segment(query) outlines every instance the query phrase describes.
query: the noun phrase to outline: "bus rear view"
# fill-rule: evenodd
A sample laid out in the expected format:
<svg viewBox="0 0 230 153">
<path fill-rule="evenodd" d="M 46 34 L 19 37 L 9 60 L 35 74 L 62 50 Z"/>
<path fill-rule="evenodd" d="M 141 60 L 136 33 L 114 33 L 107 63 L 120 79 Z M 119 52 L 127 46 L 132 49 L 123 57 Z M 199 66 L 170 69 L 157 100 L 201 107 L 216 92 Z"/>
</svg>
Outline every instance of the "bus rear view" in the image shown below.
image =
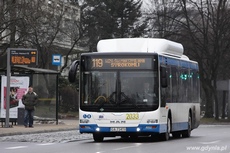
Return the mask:
<svg viewBox="0 0 230 153">
<path fill-rule="evenodd" d="M 171 71 L 168 67 L 174 67 L 168 63 L 165 63 L 165 60 L 183 61 L 189 65 L 185 68 L 193 73 L 198 71 L 198 67 L 196 62 L 191 62 L 187 59 L 182 59 L 181 49 L 181 45 L 164 39 L 154 39 L 130 38 L 128 39 L 113 39 L 100 41 L 98 45 L 98 52 L 92 53 L 86 53 L 82 54 L 80 60 L 73 63 L 69 73 L 69 81 L 74 83 L 78 64 L 79 65 L 80 97 L 79 119 L 80 133 L 92 133 L 95 141 L 103 141 L 104 137 L 109 137 L 120 136 L 124 138 L 129 138 L 143 136 L 159 137 L 163 140 L 168 140 L 170 132 L 175 136 L 189 136 L 192 129 L 197 127 L 199 123 L 199 101 L 193 102 L 184 100 L 183 105 L 185 112 L 184 114 L 178 114 L 177 107 L 182 107 L 182 103 L 172 103 L 172 95 L 166 93 L 173 89 L 170 79 Z M 199 89 L 199 84 L 195 87 Z M 192 96 L 199 96 L 199 92 L 198 94 Z"/>
</svg>

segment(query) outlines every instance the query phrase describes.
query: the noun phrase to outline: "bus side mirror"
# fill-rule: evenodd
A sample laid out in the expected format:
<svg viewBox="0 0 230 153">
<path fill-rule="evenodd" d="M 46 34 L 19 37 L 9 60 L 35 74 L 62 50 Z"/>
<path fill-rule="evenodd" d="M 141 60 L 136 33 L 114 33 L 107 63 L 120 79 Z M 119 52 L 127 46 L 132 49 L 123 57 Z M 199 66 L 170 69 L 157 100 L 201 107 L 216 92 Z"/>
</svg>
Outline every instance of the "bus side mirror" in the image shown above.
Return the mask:
<svg viewBox="0 0 230 153">
<path fill-rule="evenodd" d="M 160 77 L 161 83 L 161 87 L 166 88 L 167 86 L 167 72 L 166 67 L 162 67 L 161 65 L 160 70 Z"/>
<path fill-rule="evenodd" d="M 76 74 L 79 63 L 78 59 L 77 61 L 76 59 L 71 65 L 69 70 L 68 79 L 70 83 L 71 83 L 75 82 L 76 78 Z"/>
</svg>

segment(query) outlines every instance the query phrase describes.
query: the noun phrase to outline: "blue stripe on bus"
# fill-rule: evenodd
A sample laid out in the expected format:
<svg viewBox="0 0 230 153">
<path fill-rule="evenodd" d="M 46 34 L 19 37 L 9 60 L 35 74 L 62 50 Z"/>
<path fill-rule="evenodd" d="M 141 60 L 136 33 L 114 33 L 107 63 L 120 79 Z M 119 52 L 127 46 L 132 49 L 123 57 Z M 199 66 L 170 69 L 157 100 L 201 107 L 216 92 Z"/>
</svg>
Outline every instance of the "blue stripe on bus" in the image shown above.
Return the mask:
<svg viewBox="0 0 230 153">
<path fill-rule="evenodd" d="M 166 132 L 167 126 L 166 124 L 140 124 L 136 127 L 126 127 L 126 132 L 137 132 L 137 128 L 141 129 L 140 130 L 139 132 L 149 132 L 158 133 L 162 133 Z M 96 124 L 80 124 L 80 129 L 79 127 L 80 133 L 92 133 L 96 132 L 96 128 L 100 128 L 100 132 L 110 132 L 110 127 L 100 127 Z M 188 129 L 188 123 L 186 122 L 181 122 L 177 123 L 173 123 L 172 126 L 172 131 L 179 131 Z M 85 128 L 82 128 L 83 127 Z M 152 128 L 153 127 L 155 128 Z"/>
<path fill-rule="evenodd" d="M 137 132 L 137 129 L 138 128 L 141 130 L 139 131 L 138 132 L 149 132 L 158 133 L 162 133 L 166 132 L 166 126 L 167 128 L 166 124 L 140 124 L 136 127 L 126 127 L 126 132 Z M 96 128 L 100 128 L 100 132 L 111 132 L 110 129 L 110 127 L 100 127 L 96 124 L 80 124 L 79 129 L 81 134 L 82 133 L 92 133 L 96 132 Z"/>
<path fill-rule="evenodd" d="M 188 122 L 180 122 L 178 123 L 173 123 L 172 126 L 172 131 L 179 131 L 188 129 Z"/>
</svg>

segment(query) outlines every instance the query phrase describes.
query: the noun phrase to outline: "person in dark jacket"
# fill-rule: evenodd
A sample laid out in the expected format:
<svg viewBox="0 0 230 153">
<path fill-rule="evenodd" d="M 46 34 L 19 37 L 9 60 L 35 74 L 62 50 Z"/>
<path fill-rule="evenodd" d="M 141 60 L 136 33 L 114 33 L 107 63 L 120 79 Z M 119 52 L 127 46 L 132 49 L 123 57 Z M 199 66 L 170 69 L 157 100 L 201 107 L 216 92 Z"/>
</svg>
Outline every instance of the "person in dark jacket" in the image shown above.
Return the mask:
<svg viewBox="0 0 230 153">
<path fill-rule="evenodd" d="M 22 102 L 25 106 L 24 122 L 24 126 L 27 127 L 28 127 L 28 126 L 32 128 L 33 126 L 33 118 L 34 114 L 35 106 L 37 103 L 38 99 L 38 95 L 33 91 L 33 87 L 30 86 L 27 93 L 24 96 L 23 94 L 22 101 Z"/>
</svg>

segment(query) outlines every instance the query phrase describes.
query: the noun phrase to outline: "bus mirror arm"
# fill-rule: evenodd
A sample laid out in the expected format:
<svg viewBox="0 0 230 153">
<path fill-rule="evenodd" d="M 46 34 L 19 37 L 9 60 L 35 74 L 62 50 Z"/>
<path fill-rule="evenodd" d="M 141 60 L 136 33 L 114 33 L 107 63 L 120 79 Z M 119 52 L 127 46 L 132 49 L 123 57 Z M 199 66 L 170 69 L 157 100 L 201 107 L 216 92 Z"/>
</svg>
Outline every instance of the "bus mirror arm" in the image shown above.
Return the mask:
<svg viewBox="0 0 230 153">
<path fill-rule="evenodd" d="M 79 63 L 78 59 L 77 61 L 76 59 L 71 65 L 69 70 L 68 79 L 70 83 L 71 83 L 75 82 L 76 78 L 76 74 Z"/>
<path fill-rule="evenodd" d="M 160 73 L 161 77 L 160 75 L 161 81 L 161 86 L 162 88 L 166 88 L 167 86 L 167 72 L 166 67 L 161 66 L 160 69 Z"/>
</svg>

